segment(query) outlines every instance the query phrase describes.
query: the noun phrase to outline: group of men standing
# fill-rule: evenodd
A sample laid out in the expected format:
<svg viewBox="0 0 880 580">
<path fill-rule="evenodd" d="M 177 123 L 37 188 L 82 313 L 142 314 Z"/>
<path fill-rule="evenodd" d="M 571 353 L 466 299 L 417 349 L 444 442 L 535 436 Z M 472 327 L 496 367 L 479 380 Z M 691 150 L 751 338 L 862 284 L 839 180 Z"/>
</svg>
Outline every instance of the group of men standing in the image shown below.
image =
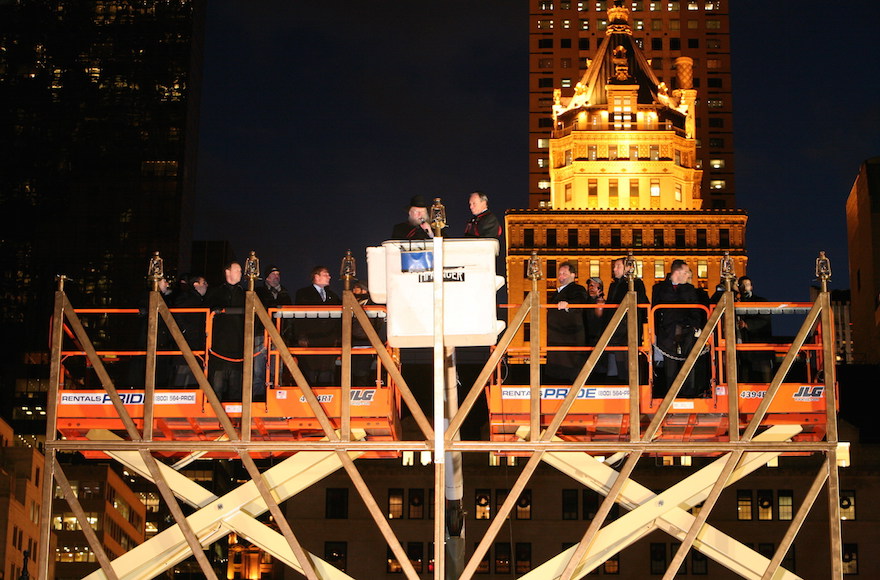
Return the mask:
<svg viewBox="0 0 880 580">
<path fill-rule="evenodd" d="M 557 267 L 557 289 L 549 296 L 548 303 L 557 305 L 547 313 L 547 343 L 549 348 L 545 375 L 547 379 L 567 383 L 574 381 L 587 359 L 590 351 L 581 347 L 594 347 L 616 309 L 608 306 L 619 306 L 630 288 L 625 276 L 625 258 L 618 258 L 612 262 L 612 280 L 606 298 L 600 278 L 590 278 L 586 288 L 576 282 L 576 266 L 566 261 Z M 655 307 L 653 347 L 654 397 L 662 397 L 669 390 L 706 323 L 709 306 L 720 298 L 719 292 L 711 298 L 706 292 L 690 283 L 692 271 L 684 260 L 674 260 L 666 278 L 653 286 L 651 304 Z M 775 356 L 769 351 L 742 351 L 739 355 L 739 381 L 769 382 Z M 621 348 L 608 350 L 595 366 L 592 378 L 610 383 L 627 383 L 627 351 Z M 678 397 L 697 398 L 711 395 L 712 377 L 705 349 L 682 385 Z M 769 314 L 751 314 L 737 315 L 737 342 L 766 343 L 772 335 Z M 739 279 L 739 299 L 746 302 L 761 302 L 766 300 L 753 293 L 751 280 L 744 276 Z M 609 347 L 623 347 L 627 345 L 627 326 L 625 316 L 612 335 Z M 633 282 L 639 305 L 649 303 L 642 279 L 636 278 Z M 639 344 L 642 340 L 643 325 L 647 322 L 647 311 L 639 308 Z M 568 308 L 573 304 L 594 304 L 594 308 Z"/>
</svg>

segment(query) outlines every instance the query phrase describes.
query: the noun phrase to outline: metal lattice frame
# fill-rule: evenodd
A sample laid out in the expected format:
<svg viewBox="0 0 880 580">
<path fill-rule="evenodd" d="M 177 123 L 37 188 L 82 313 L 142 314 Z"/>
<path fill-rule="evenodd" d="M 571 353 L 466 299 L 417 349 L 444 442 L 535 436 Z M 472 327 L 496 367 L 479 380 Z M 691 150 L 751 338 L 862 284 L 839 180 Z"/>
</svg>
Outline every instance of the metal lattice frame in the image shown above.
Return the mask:
<svg viewBox="0 0 880 580">
<path fill-rule="evenodd" d="M 777 371 L 749 425 L 740 433 L 737 396 L 729 397 L 729 442 L 665 442 L 654 438 L 711 332 L 722 322 L 726 337 L 734 335 L 734 297 L 729 290 L 719 302 L 648 427 L 640 433 L 638 391 L 636 294 L 632 288 L 615 313 L 548 427 L 540 430 L 539 340 L 531 340 L 529 428 L 520 429 L 518 442 L 458 441 L 459 429 L 518 331 L 528 317 L 533 337 L 539 337 L 542 327 L 536 277 L 531 290 L 445 431 L 430 424 L 366 315 L 349 290 L 343 294 L 342 401 L 341 429 L 335 430 L 255 293 L 247 291 L 245 309 L 245 352 L 253 352 L 253 325 L 260 319 L 325 433 L 322 441 L 265 442 L 251 439 L 252 357 L 245 357 L 241 428 L 235 428 L 157 291 L 150 293 L 143 433 L 138 430 L 62 289 L 55 294 L 46 452 L 38 577 L 47 578 L 54 485 L 57 481 L 101 567 L 87 578 L 150 579 L 193 555 L 207 578 L 217 578 L 202 549 L 233 531 L 311 579 L 341 579 L 350 577 L 303 548 L 278 504 L 341 468 L 346 471 L 408 579 L 419 577 L 355 465 L 355 459 L 370 451 L 430 451 L 440 457 L 446 452 L 514 452 L 531 456 L 459 578 L 471 578 L 519 496 L 542 461 L 606 496 L 580 542 L 523 576 L 536 579 L 579 578 L 655 528 L 664 530 L 682 543 L 663 577 L 670 580 L 692 547 L 743 577 L 758 579 L 799 578 L 779 565 L 827 480 L 832 577 L 842 579 L 835 383 L 830 295 L 824 287 Z M 56 458 L 57 451 L 100 449 L 129 469 L 154 482 L 175 519 L 175 525 L 111 562 L 91 527 Z M 824 454 L 825 460 L 773 557 L 768 559 L 705 523 L 723 489 L 784 452 L 802 451 Z M 564 442 L 555 435 L 624 317 L 630 337 L 628 363 L 630 393 L 628 442 Z M 179 443 L 153 440 L 153 400 L 159 317 L 164 322 L 220 422 L 226 436 L 220 441 Z M 420 428 L 424 440 L 389 442 L 364 440 L 364 433 L 352 430 L 350 409 L 352 316 L 361 325 Z M 56 429 L 64 323 L 71 327 L 124 425 L 128 440 L 98 429 L 89 433 L 87 442 L 58 440 Z M 822 326 L 825 363 L 826 441 L 792 442 L 800 427 L 776 426 L 757 432 L 797 353 L 818 321 Z M 252 479 L 219 498 L 152 456 L 155 451 L 223 451 L 236 453 Z M 722 454 L 720 458 L 658 495 L 629 477 L 643 454 L 694 452 Z M 435 545 L 444 545 L 444 463 L 435 463 Z M 251 456 L 255 451 L 301 451 L 261 474 Z M 727 340 L 725 355 L 729 391 L 737 391 L 735 341 Z M 435 362 L 435 380 L 441 391 L 447 354 L 441 339 Z M 591 454 L 627 456 L 619 472 Z M 444 550 L 435 550 L 435 580 L 446 577 Z M 615 501 L 630 512 L 602 527 Z M 277 532 L 255 519 L 269 510 L 281 530 Z M 704 504 L 697 517 L 684 510 L 684 506 Z M 184 517 L 178 499 L 197 510 Z"/>
</svg>

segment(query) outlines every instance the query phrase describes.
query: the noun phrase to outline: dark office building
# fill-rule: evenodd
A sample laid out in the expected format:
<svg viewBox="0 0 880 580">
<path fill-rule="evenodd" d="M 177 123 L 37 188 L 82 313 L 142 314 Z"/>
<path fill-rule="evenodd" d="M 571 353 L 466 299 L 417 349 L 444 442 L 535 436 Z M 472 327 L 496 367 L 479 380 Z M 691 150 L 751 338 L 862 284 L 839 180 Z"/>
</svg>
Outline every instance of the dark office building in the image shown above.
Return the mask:
<svg viewBox="0 0 880 580">
<path fill-rule="evenodd" d="M 160 251 L 170 272 L 189 262 L 204 6 L 200 1 L 146 2 L 119 0 L 37 0 L 0 3 L 0 88 L 5 104 L 0 110 L 0 214 L 4 219 L 0 243 L 0 334 L 3 338 L 0 378 L 4 392 L 29 392 L 28 382 L 44 383 L 45 365 L 23 364 L 25 352 L 45 351 L 55 275 L 62 273 L 71 278 L 66 287 L 76 307 L 118 307 L 134 305 L 146 288 L 145 276 L 150 252 Z M 100 341 L 102 320 L 89 320 L 96 340 Z M 41 393 L 29 393 L 29 399 L 45 398 Z"/>
</svg>

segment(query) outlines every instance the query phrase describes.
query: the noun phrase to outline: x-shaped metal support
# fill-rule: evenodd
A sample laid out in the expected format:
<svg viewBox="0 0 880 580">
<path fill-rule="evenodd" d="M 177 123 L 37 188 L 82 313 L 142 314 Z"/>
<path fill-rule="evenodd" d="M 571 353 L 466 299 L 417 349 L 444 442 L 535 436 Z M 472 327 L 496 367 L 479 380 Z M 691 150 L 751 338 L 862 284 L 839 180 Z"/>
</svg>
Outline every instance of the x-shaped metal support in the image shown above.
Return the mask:
<svg viewBox="0 0 880 580">
<path fill-rule="evenodd" d="M 177 497 L 198 509 L 186 519 L 202 546 L 207 546 L 234 531 L 288 566 L 302 573 L 302 568 L 285 537 L 255 518 L 269 510 L 253 479 L 220 497 L 161 462 L 157 462 L 164 478 Z M 174 525 L 116 559 L 111 564 L 119 580 L 150 578 L 157 576 L 193 554 L 179 526 Z M 337 454 L 330 452 L 299 452 L 261 474 L 278 504 L 327 476 L 343 466 Z M 129 469 L 152 481 L 151 473 L 139 452 L 106 450 L 107 454 Z M 331 580 L 351 580 L 351 577 L 314 555 L 308 555 L 320 578 Z M 95 440 L 120 440 L 117 436 L 107 431 L 93 430 L 88 433 L 88 438 Z M 89 580 L 106 579 L 106 574 L 100 569 L 85 578 Z M 358 452 L 348 452 L 353 460 L 362 454 Z M 364 434 L 355 432 L 354 437 L 363 438 Z"/>
<path fill-rule="evenodd" d="M 620 551 L 656 529 L 660 529 L 681 540 L 685 537 L 696 518 L 686 510 L 705 500 L 721 474 L 728 459 L 726 454 L 658 495 L 630 478 L 622 485 L 617 501 L 631 511 L 599 530 L 585 557 L 575 571 L 573 578 L 582 577 Z M 706 523 L 702 528 L 693 545 L 699 551 L 745 578 L 760 580 L 769 564 L 770 560 Z M 618 472 L 585 452 L 546 452 L 543 460 L 583 484 L 604 495 L 608 493 L 618 476 Z M 522 577 L 531 580 L 560 578 L 576 546 L 572 546 Z M 739 480 L 781 454 L 781 450 L 770 452 L 746 452 L 726 484 Z M 776 425 L 754 438 L 755 442 L 779 442 L 789 440 L 802 430 L 797 425 Z M 779 567 L 773 580 L 798 580 L 798 576 Z"/>
</svg>

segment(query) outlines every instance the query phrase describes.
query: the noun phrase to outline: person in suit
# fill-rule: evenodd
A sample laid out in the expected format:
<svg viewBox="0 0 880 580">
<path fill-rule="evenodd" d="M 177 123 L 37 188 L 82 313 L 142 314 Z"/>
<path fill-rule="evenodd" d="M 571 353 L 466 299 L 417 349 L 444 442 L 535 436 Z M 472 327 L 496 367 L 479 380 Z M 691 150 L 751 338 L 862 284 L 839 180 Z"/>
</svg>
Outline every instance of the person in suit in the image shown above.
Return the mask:
<svg viewBox="0 0 880 580">
<path fill-rule="evenodd" d="M 240 284 L 242 276 L 242 266 L 236 261 L 231 261 L 224 266 L 224 284 L 210 287 L 203 303 L 215 313 L 213 321 L 213 334 L 208 368 L 211 385 L 221 401 L 241 401 L 242 391 L 242 374 L 244 351 L 244 316 L 245 290 Z"/>
<path fill-rule="evenodd" d="M 304 318 L 297 320 L 294 328 L 297 342 L 300 347 L 333 347 L 340 345 L 341 333 L 341 322 L 339 318 Z M 295 305 L 342 305 L 341 299 L 329 286 L 331 278 L 328 268 L 324 266 L 317 266 L 311 270 L 311 284 L 296 291 Z M 336 355 L 306 355 L 298 357 L 300 367 L 311 386 L 333 384 L 335 376 Z"/>
<path fill-rule="evenodd" d="M 772 373 L 775 357 L 773 351 L 743 351 L 738 354 L 739 370 L 739 381 L 769 383 L 772 378 Z M 770 343 L 773 335 L 771 317 L 769 313 L 763 314 L 757 313 L 755 314 L 742 314 L 737 317 L 737 332 L 742 343 Z M 752 280 L 747 276 L 743 276 L 738 279 L 739 300 L 743 302 L 767 302 L 766 298 L 754 294 Z"/>
<path fill-rule="evenodd" d="M 482 192 L 478 191 L 470 194 L 469 199 L 469 206 L 472 216 L 467 223 L 465 228 L 464 235 L 465 238 L 489 238 L 500 239 L 502 232 L 502 228 L 497 218 L 488 208 L 488 196 Z"/>
<path fill-rule="evenodd" d="M 606 300 L 606 305 L 618 305 L 623 302 L 629 290 L 629 283 L 625 276 L 626 264 L 626 257 L 616 258 L 612 263 L 612 280 Z M 608 351 L 608 376 L 620 383 L 628 383 L 628 352 L 620 350 Z M 627 319 L 624 317 L 612 336 L 609 346 L 628 346 Z M 634 278 L 634 286 L 638 304 L 645 304 L 649 303 L 644 282 L 639 278 Z M 639 309 L 638 314 L 639 345 L 642 341 L 644 323 L 647 323 L 647 311 Z M 609 308 L 604 311 L 606 326 L 617 309 Z"/>
<path fill-rule="evenodd" d="M 555 304 L 556 308 L 547 310 L 547 345 L 556 347 L 561 346 L 571 346 L 582 347 L 586 345 L 586 333 L 584 323 L 584 309 L 569 309 L 569 304 L 587 304 L 588 294 L 585 288 L 576 282 L 577 272 L 575 264 L 564 262 L 557 268 L 557 289 L 548 300 L 548 304 Z M 587 351 L 548 351 L 545 373 L 549 379 L 571 384 L 577 376 L 586 360 Z"/>
<path fill-rule="evenodd" d="M 660 308 L 655 311 L 655 343 L 663 358 L 657 365 L 658 391 L 657 395 L 664 396 L 673 382 L 696 340 L 706 321 L 705 310 L 698 308 Z M 653 287 L 652 298 L 652 306 L 672 304 L 691 304 L 708 306 L 709 296 L 704 292 L 700 292 L 689 282 L 690 268 L 683 260 L 673 260 L 668 278 Z M 679 398 L 695 398 L 703 395 L 708 388 L 708 379 L 701 371 L 699 360 L 679 391 Z"/>
<path fill-rule="evenodd" d="M 276 266 L 270 266 L 261 286 L 256 287 L 255 292 L 261 303 L 267 309 L 290 305 L 294 303 L 287 290 L 281 283 L 281 270 Z M 264 329 L 260 319 L 255 319 L 254 346 L 255 356 L 253 370 L 253 385 L 254 400 L 264 400 L 267 384 L 266 380 L 268 352 L 265 343 Z M 282 319 L 281 333 L 286 344 L 289 340 L 288 334 L 290 325 L 287 321 Z"/>
</svg>

